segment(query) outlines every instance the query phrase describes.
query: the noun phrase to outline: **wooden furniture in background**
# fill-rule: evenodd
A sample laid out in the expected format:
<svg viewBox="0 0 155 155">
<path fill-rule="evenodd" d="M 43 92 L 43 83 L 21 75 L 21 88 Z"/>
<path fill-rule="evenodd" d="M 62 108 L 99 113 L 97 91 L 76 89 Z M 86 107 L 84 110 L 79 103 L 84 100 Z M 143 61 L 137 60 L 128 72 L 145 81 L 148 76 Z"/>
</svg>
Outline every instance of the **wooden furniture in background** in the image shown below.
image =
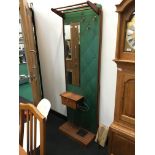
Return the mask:
<svg viewBox="0 0 155 155">
<path fill-rule="evenodd" d="M 46 125 L 45 123 L 46 119 L 38 110 L 34 105 L 30 104 L 28 104 L 20 103 L 19 107 L 20 111 L 20 124 L 19 139 L 19 143 L 23 148 L 23 142 L 24 132 L 26 132 L 27 138 L 27 154 L 35 153 L 33 154 L 36 155 L 36 150 L 37 132 L 37 128 L 40 128 L 40 155 L 45 155 L 45 131 Z M 25 115 L 26 112 L 26 119 L 27 127 L 26 131 L 24 131 Z M 37 126 L 37 121 L 39 121 L 40 126 Z"/>
<path fill-rule="evenodd" d="M 31 83 L 32 88 L 33 100 L 34 104 L 37 106 L 42 97 L 41 82 L 41 78 L 39 68 L 39 63 L 37 55 L 38 55 L 38 51 L 36 49 L 36 42 L 34 34 L 34 27 L 32 21 L 32 13 L 28 5 L 26 0 L 20 0 L 19 3 L 21 19 L 21 23 L 23 35 L 24 41 L 24 45 L 26 57 Z"/>
<path fill-rule="evenodd" d="M 133 0 L 124 0 L 118 5 L 116 5 L 118 14 L 118 23 L 117 40 L 116 53 L 115 60 L 114 60 L 117 65 L 117 83 L 116 88 L 115 109 L 114 120 L 112 124 L 109 129 L 109 141 L 108 145 L 109 151 L 109 155 L 134 155 L 135 153 L 135 47 L 135 25 L 134 27 L 135 21 L 134 22 L 135 18 L 134 19 L 135 13 L 135 1 Z"/>
</svg>

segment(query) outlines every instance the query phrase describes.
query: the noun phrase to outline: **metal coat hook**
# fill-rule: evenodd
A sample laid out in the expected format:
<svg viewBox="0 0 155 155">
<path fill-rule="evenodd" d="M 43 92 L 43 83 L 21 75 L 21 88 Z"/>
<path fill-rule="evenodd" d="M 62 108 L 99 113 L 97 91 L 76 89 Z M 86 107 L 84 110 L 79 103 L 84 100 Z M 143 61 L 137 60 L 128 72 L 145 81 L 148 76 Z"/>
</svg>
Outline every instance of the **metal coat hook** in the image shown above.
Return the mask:
<svg viewBox="0 0 155 155">
<path fill-rule="evenodd" d="M 81 22 L 84 22 L 85 21 L 85 17 L 83 17 L 85 16 L 81 17 Z"/>
<path fill-rule="evenodd" d="M 31 1 L 30 6 L 30 8 L 33 8 L 33 3 Z"/>
<path fill-rule="evenodd" d="M 90 28 L 90 24 L 88 24 L 87 29 L 88 31 Z"/>
<path fill-rule="evenodd" d="M 95 21 L 97 17 L 98 16 L 94 16 L 92 20 Z"/>
</svg>

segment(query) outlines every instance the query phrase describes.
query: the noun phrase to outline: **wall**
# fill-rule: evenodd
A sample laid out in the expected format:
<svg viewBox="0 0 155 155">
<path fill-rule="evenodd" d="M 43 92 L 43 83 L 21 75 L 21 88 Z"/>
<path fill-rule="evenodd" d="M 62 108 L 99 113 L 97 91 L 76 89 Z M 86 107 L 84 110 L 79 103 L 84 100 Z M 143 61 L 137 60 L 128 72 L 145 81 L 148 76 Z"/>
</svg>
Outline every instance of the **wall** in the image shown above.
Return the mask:
<svg viewBox="0 0 155 155">
<path fill-rule="evenodd" d="M 30 0 L 27 2 L 33 2 L 33 6 L 35 13 L 36 29 L 37 33 L 39 50 L 40 54 L 41 69 L 42 73 L 44 94 L 46 98 L 50 100 L 52 105 L 52 109 L 66 116 L 66 107 L 62 105 L 59 94 L 65 91 L 65 79 L 63 45 L 62 23 L 62 19 L 51 11 L 51 8 L 53 8 L 75 4 L 75 0 L 62 0 L 56 1 L 48 0 L 44 1 L 40 0 L 34 1 L 36 0 Z M 90 2 L 98 3 L 102 5 L 103 9 L 103 30 L 102 51 L 101 64 L 100 99 L 100 123 L 103 123 L 108 126 L 112 123 L 114 114 L 115 95 L 116 77 L 116 64 L 112 61 L 115 56 L 116 37 L 117 29 L 117 15 L 115 5 L 121 2 L 121 0 L 98 0 L 93 0 Z M 76 0 L 76 4 L 77 3 L 85 2 L 82 0 Z"/>
</svg>

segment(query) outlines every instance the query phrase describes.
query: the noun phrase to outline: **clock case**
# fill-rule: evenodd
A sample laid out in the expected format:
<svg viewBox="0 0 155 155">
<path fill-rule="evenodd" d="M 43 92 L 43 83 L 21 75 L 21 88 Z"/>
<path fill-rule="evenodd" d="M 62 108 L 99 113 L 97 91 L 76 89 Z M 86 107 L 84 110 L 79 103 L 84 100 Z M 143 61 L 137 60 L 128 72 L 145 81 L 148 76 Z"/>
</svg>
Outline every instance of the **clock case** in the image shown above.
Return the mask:
<svg viewBox="0 0 155 155">
<path fill-rule="evenodd" d="M 124 0 L 118 5 L 116 5 L 117 11 L 116 11 L 118 14 L 118 24 L 117 35 L 116 52 L 115 58 L 118 59 L 126 61 L 133 61 L 134 63 L 135 59 L 135 52 L 128 52 L 124 50 L 125 48 L 126 36 L 127 22 L 129 22 L 133 16 L 133 12 L 135 12 L 135 6 L 134 8 L 135 2 L 134 0 Z"/>
<path fill-rule="evenodd" d="M 117 65 L 117 75 L 116 88 L 115 105 L 114 120 L 109 129 L 108 142 L 108 151 L 109 155 L 134 155 L 135 153 L 135 52 L 130 52 L 124 51 L 125 42 L 126 34 L 126 27 L 127 23 L 135 10 L 135 1 L 133 0 L 124 0 L 118 5 L 116 5 L 118 16 L 118 29 L 117 33 L 116 52 L 115 58 L 114 60 Z"/>
</svg>

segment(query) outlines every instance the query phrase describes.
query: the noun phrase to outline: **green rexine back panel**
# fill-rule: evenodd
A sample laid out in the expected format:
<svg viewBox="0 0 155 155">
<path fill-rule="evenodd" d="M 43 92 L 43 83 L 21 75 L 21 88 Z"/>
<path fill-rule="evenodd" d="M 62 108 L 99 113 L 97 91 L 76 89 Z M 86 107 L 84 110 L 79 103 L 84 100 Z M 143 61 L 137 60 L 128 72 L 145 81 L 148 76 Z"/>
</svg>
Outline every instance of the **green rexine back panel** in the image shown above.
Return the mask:
<svg viewBox="0 0 155 155">
<path fill-rule="evenodd" d="M 97 123 L 98 125 L 97 118 L 97 111 L 98 107 L 97 100 L 98 94 L 97 96 L 98 90 L 98 73 L 99 41 L 99 17 L 94 11 L 90 9 L 91 10 L 84 10 L 86 11 L 67 13 L 65 14 L 64 23 L 68 24 L 72 22 L 79 22 L 80 24 L 80 86 L 76 86 L 69 84 L 68 83 L 66 87 L 67 91 L 73 92 L 78 94 L 84 96 L 85 100 L 85 103 L 88 105 L 89 109 L 88 111 L 74 110 L 67 108 L 67 112 L 68 120 L 80 126 L 89 130 L 89 131 L 96 132 L 97 130 Z"/>
</svg>

